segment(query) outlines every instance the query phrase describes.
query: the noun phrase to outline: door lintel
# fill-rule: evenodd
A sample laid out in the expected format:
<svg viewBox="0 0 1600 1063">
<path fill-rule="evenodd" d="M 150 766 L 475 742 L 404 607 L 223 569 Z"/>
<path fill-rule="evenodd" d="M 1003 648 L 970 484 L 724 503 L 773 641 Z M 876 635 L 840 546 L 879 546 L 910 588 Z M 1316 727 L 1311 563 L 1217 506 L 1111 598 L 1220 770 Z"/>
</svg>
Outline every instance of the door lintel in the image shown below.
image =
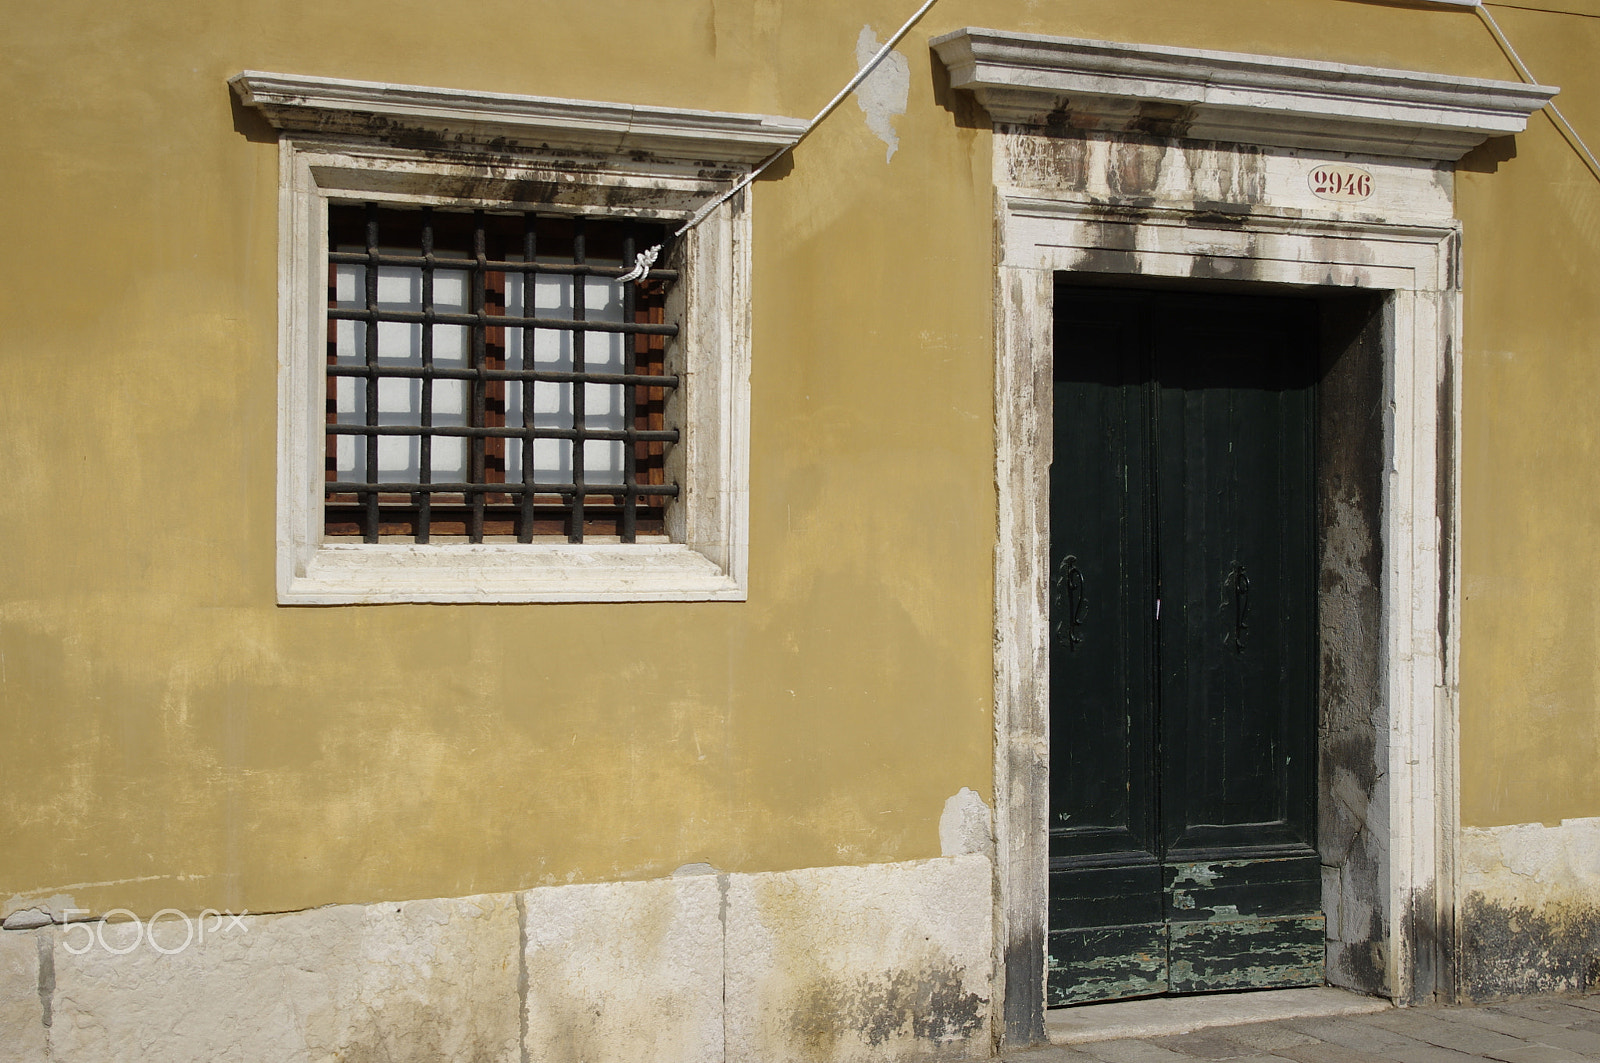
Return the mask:
<svg viewBox="0 0 1600 1063">
<path fill-rule="evenodd" d="M 996 124 L 1146 133 L 1241 144 L 1318 149 L 1401 158 L 1456 160 L 1489 137 L 1516 133 L 1560 90 L 1548 86 L 1265 55 L 1080 39 L 967 27 L 931 40 L 930 45 L 949 71 L 951 88 L 972 92 Z"/>
</svg>

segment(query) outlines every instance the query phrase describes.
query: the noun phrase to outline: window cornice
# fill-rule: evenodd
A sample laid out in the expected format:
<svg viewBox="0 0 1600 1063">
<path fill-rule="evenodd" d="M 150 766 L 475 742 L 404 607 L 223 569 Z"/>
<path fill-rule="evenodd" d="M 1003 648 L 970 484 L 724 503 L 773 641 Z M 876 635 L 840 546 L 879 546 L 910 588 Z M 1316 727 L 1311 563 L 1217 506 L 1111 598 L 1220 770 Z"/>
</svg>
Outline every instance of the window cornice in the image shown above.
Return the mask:
<svg viewBox="0 0 1600 1063">
<path fill-rule="evenodd" d="M 1488 138 L 1523 131 L 1529 116 L 1555 95 L 1555 87 L 1240 53 L 1074 39 L 966 27 L 932 40 L 931 46 L 949 70 L 952 88 L 971 90 L 997 123 L 1023 125 L 1065 124 L 1072 128 L 1141 132 L 1198 139 L 1454 161 Z"/>
<path fill-rule="evenodd" d="M 244 103 L 257 109 L 276 129 L 293 133 L 328 133 L 393 141 L 408 134 L 433 138 L 440 147 L 493 150 L 559 148 L 598 154 L 644 153 L 658 158 L 751 165 L 798 140 L 807 125 L 804 120 L 779 116 L 709 111 L 495 93 L 249 71 L 231 77 L 230 84 Z"/>
</svg>

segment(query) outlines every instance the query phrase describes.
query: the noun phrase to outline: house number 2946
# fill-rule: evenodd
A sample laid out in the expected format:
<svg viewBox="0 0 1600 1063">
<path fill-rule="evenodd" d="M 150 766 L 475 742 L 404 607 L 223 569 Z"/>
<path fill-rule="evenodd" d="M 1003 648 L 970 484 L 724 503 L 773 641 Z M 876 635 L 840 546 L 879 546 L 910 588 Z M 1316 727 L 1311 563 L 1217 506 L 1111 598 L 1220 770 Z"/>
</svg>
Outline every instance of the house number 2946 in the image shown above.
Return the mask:
<svg viewBox="0 0 1600 1063">
<path fill-rule="evenodd" d="M 1325 165 L 1314 168 L 1308 176 L 1311 191 L 1318 197 L 1326 200 L 1351 202 L 1364 200 L 1372 194 L 1373 180 L 1371 173 L 1356 167 L 1340 165 Z"/>
</svg>

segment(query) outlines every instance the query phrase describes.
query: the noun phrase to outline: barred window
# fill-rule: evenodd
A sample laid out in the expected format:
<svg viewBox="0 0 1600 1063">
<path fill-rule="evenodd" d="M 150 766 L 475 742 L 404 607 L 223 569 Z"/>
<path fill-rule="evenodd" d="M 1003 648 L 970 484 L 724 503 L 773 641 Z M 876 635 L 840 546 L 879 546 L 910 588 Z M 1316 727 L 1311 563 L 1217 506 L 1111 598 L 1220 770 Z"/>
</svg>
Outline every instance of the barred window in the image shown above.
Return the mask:
<svg viewBox="0 0 1600 1063">
<path fill-rule="evenodd" d="M 718 198 L 762 160 L 799 139 L 808 124 L 798 119 L 244 71 L 229 80 L 236 93 L 279 131 L 276 591 L 279 604 L 746 601 L 749 549 L 752 186 Z M 636 253 L 659 244 L 661 268 L 623 284 Z"/>
<path fill-rule="evenodd" d="M 667 341 L 678 329 L 664 314 L 676 270 L 654 269 L 639 282 L 615 283 L 632 265 L 636 251 L 665 242 L 668 229 L 656 223 L 520 212 L 460 211 L 333 202 L 328 206 L 328 306 L 324 536 L 329 541 L 425 543 L 666 542 L 666 509 L 680 490 L 667 476 L 667 453 L 680 434 L 666 419 L 667 396 L 681 381 L 667 369 Z"/>
</svg>

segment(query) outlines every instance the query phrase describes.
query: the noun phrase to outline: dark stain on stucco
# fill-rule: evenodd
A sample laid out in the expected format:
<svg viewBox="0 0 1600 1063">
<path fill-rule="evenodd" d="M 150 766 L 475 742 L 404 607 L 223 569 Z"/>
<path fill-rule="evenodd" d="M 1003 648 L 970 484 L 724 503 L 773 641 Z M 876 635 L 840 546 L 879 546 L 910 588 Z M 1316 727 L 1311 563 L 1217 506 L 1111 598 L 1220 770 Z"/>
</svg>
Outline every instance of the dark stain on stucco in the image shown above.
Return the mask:
<svg viewBox="0 0 1600 1063">
<path fill-rule="evenodd" d="M 1440 911 L 1435 888 L 1431 885 L 1411 893 L 1400 917 L 1401 939 L 1410 945 L 1410 954 L 1404 958 L 1410 965 L 1410 986 L 1404 994 L 1396 996 L 1397 1002 L 1411 1004 L 1452 1002 L 1455 994 L 1449 979 L 1443 977 L 1443 959 L 1447 952 L 1448 928 Z"/>
<path fill-rule="evenodd" d="M 1321 373 L 1318 392 L 1317 476 L 1320 537 L 1318 587 L 1319 661 L 1319 771 L 1318 848 L 1324 868 L 1338 885 L 1323 901 L 1347 922 L 1329 922 L 1336 930 L 1329 951 L 1329 978 L 1337 984 L 1369 993 L 1388 992 L 1387 922 L 1384 911 L 1386 830 L 1382 822 L 1373 823 L 1373 803 L 1383 775 L 1376 737 L 1388 728 L 1380 693 L 1382 458 L 1384 452 L 1383 389 L 1386 299 L 1381 292 L 1324 297 L 1320 304 Z"/>
<path fill-rule="evenodd" d="M 1194 108 L 1188 105 L 1150 101 L 1140 101 L 1137 117 L 1131 120 L 1127 127 L 1129 131 L 1162 137 L 1182 138 L 1186 135 L 1194 119 Z"/>
<path fill-rule="evenodd" d="M 1137 209 L 1119 209 L 1107 212 L 1105 220 L 1092 222 L 1090 246 L 1076 265 L 1077 271 L 1093 274 L 1137 275 L 1143 271 L 1136 243 L 1136 227 L 1145 215 Z"/>
<path fill-rule="evenodd" d="M 1363 941 L 1345 946 L 1336 953 L 1337 971 L 1343 978 L 1331 979 L 1335 984 L 1368 988 L 1375 993 L 1387 988 L 1386 930 L 1385 922 L 1380 912 L 1373 910 Z"/>
<path fill-rule="evenodd" d="M 1460 968 L 1462 995 L 1474 1002 L 1553 992 L 1595 991 L 1594 978 L 1600 974 L 1600 907 L 1584 902 L 1553 903 L 1538 907 L 1498 903 L 1471 892 L 1462 908 Z"/>
<path fill-rule="evenodd" d="M 1007 126 L 1007 131 L 1018 132 L 1040 132 L 1047 136 L 1070 136 L 1079 135 L 1084 127 L 1083 121 L 1075 119 L 1067 103 L 1064 101 L 1047 114 L 1039 125 Z"/>
<path fill-rule="evenodd" d="M 1227 256 L 1208 256 L 1196 255 L 1190 260 L 1189 275 L 1194 278 L 1210 280 L 1252 280 L 1257 263 L 1252 259 Z"/>
<path fill-rule="evenodd" d="M 1196 202 L 1193 211 L 1184 216 L 1185 226 L 1211 229 L 1242 229 L 1251 216 L 1250 207 L 1221 202 Z M 1251 268 L 1255 269 L 1260 263 L 1254 258 L 1256 248 L 1252 240 L 1245 249 L 1244 257 L 1248 259 Z"/>
<path fill-rule="evenodd" d="M 1045 1043 L 1044 1008 L 1045 939 L 1042 927 L 1030 927 L 1014 933 L 1006 946 L 1004 959 L 1006 986 L 1001 1035 L 1002 1047 L 1009 1050 Z"/>
<path fill-rule="evenodd" d="M 37 992 L 41 1005 L 42 1025 L 48 1029 L 53 1023 L 53 999 L 56 987 L 56 976 L 54 959 L 55 927 L 47 927 L 40 931 L 36 939 L 38 963 Z"/>
<path fill-rule="evenodd" d="M 800 1003 L 792 1012 L 787 1023 L 792 1040 L 809 1059 L 836 1059 L 838 1041 L 850 1036 L 873 1048 L 904 1038 L 914 1039 L 927 1058 L 960 1058 L 972 1053 L 971 1039 L 983 1031 L 988 999 L 965 989 L 962 967 L 944 967 L 913 972 L 902 970 L 856 979 L 818 978 L 798 994 Z"/>
</svg>

